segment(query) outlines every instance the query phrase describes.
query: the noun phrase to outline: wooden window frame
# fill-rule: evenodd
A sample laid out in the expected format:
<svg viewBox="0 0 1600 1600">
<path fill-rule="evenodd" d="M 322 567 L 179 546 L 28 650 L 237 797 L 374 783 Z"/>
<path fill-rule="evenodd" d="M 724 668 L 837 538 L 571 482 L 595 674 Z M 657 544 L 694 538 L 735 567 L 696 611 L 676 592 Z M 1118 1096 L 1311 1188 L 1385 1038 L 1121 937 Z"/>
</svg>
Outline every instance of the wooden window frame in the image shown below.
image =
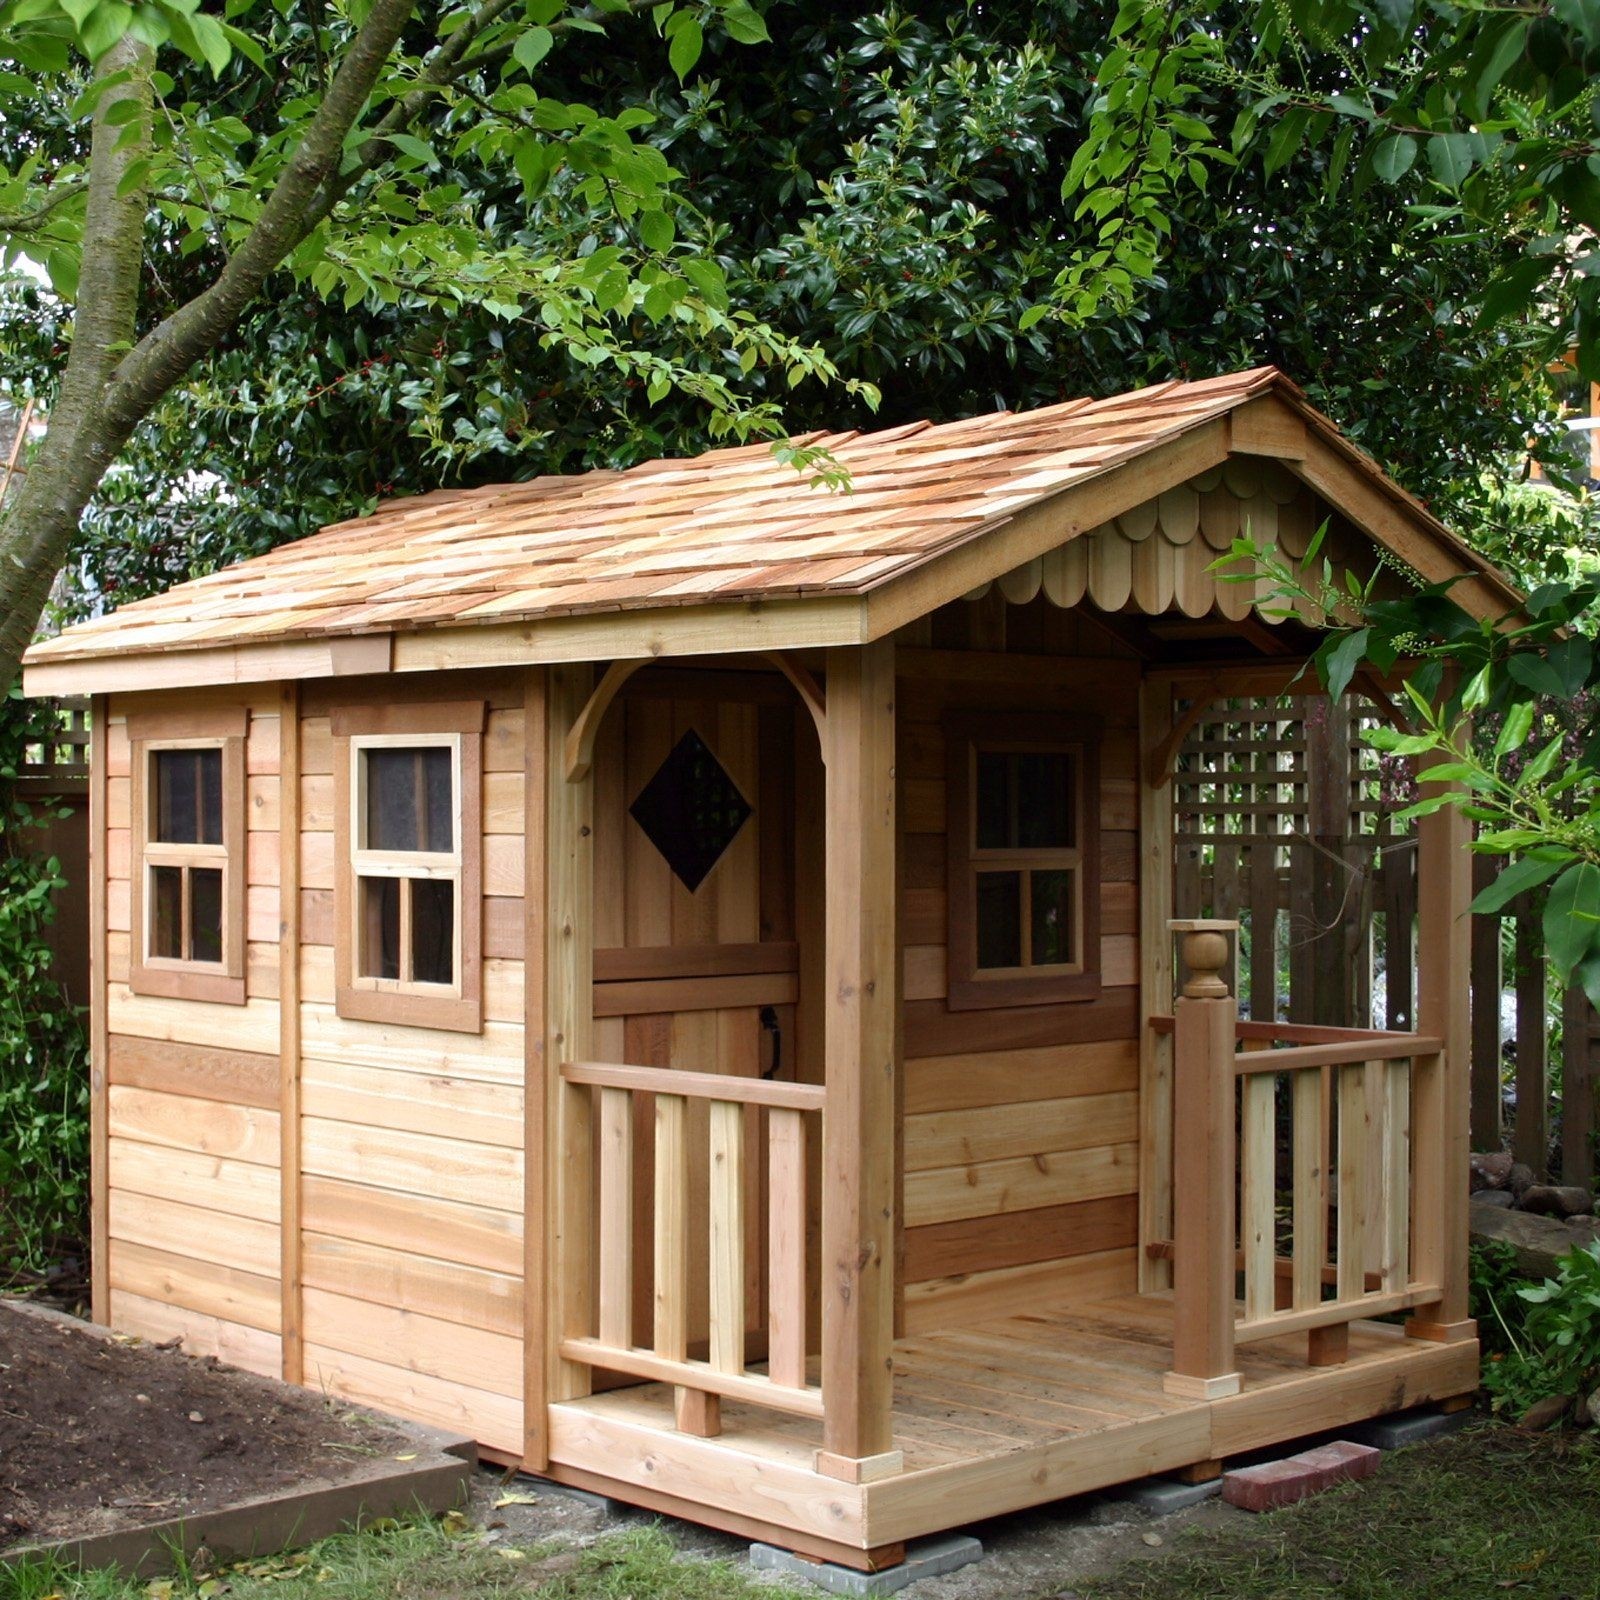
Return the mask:
<svg viewBox="0 0 1600 1600">
<path fill-rule="evenodd" d="M 246 1003 L 246 884 L 246 743 L 249 710 L 244 707 L 129 714 L 128 721 L 132 780 L 130 814 L 130 991 L 143 995 L 235 1005 Z M 222 960 L 216 964 L 150 955 L 150 872 L 156 866 L 186 866 L 222 870 Z M 220 750 L 222 762 L 222 842 L 218 845 L 163 844 L 150 838 L 151 778 L 154 757 L 159 751 L 180 749 Z"/>
<path fill-rule="evenodd" d="M 482 765 L 486 702 L 476 701 L 335 707 L 331 714 L 335 784 L 335 998 L 337 1015 L 348 1019 L 469 1033 L 482 1032 Z M 372 977 L 359 972 L 359 879 L 376 876 L 452 879 L 456 886 L 454 983 L 445 985 Z M 452 752 L 454 846 L 450 853 L 369 851 L 361 847 L 362 753 L 370 749 L 445 748 Z"/>
<path fill-rule="evenodd" d="M 950 715 L 944 721 L 947 763 L 947 1008 L 956 1011 L 1090 1001 L 1102 993 L 1100 946 L 1099 747 L 1103 726 L 1096 718 L 1032 712 L 985 713 L 963 712 Z M 1077 874 L 1079 962 L 1066 966 L 978 969 L 976 886 L 978 871 L 986 866 L 1041 870 L 1069 867 Z M 1076 821 L 1077 844 L 1073 849 L 978 851 L 974 837 L 976 756 L 980 750 L 1071 754 L 1076 762 L 1078 797 Z"/>
</svg>

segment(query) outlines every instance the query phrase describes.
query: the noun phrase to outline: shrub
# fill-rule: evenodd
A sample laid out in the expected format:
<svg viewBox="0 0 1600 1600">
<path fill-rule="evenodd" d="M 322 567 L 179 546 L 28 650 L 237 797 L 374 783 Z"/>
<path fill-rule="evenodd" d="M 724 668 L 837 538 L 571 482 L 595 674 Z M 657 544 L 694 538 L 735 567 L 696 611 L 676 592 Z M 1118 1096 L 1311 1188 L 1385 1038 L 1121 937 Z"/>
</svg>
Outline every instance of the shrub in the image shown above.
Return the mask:
<svg viewBox="0 0 1600 1600">
<path fill-rule="evenodd" d="M 1600 1381 L 1600 1241 L 1570 1252 L 1559 1261 L 1557 1278 L 1515 1290 L 1527 1309 L 1519 1335 L 1507 1327 L 1509 1346 L 1506 1352 L 1492 1357 L 1485 1365 L 1484 1384 L 1496 1409 L 1519 1415 L 1541 1399 L 1564 1395 L 1582 1401 Z"/>
<path fill-rule="evenodd" d="M 36 1276 L 63 1255 L 81 1247 L 85 1232 L 88 1179 L 88 1083 L 86 1038 L 81 1011 L 69 1004 L 54 977 L 45 931 L 55 916 L 51 895 L 63 885 L 59 861 L 32 848 L 40 820 L 32 806 L 17 795 L 16 780 L 26 745 L 48 740 L 56 713 L 50 704 L 26 701 L 15 687 L 0 705 L 0 1285 Z"/>
</svg>

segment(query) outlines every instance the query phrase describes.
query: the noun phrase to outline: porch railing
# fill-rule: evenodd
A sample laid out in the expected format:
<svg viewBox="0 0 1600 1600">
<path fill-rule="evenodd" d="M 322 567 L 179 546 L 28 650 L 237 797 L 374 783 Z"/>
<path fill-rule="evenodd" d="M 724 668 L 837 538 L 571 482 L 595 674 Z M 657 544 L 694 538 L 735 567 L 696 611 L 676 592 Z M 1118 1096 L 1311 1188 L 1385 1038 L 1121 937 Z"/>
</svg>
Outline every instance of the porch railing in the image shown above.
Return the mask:
<svg viewBox="0 0 1600 1600">
<path fill-rule="evenodd" d="M 1425 1195 L 1419 1197 L 1411 1137 L 1413 1096 L 1433 1091 L 1442 1068 L 1442 1040 L 1412 1033 L 1240 1021 L 1221 972 L 1227 954 L 1226 923 L 1181 923 L 1190 975 L 1175 1018 L 1150 1018 L 1153 1029 L 1174 1032 L 1174 1240 L 1160 1249 L 1173 1257 L 1175 1304 L 1174 1366 L 1166 1384 L 1172 1392 L 1213 1397 L 1237 1391 L 1234 1351 L 1239 1344 L 1296 1333 L 1308 1334 L 1308 1360 L 1319 1366 L 1344 1360 L 1350 1323 L 1436 1302 L 1441 1286 L 1417 1276 L 1417 1263 L 1429 1257 Z"/>
<path fill-rule="evenodd" d="M 807 1381 L 807 1285 L 806 1240 L 808 1117 L 821 1122 L 823 1086 L 625 1065 L 568 1061 L 560 1069 L 567 1084 L 593 1088 L 597 1181 L 592 1296 L 594 1334 L 562 1340 L 561 1355 L 568 1360 L 675 1386 L 679 1428 L 706 1435 L 718 1432 L 718 1406 L 722 1397 L 809 1417 L 823 1416 L 822 1388 Z M 747 1132 L 760 1123 L 748 1114 L 754 1107 L 765 1113 L 767 1198 L 767 1371 L 755 1371 L 747 1363 Z M 646 1349 L 634 1343 L 636 1102 L 645 1095 L 653 1097 L 654 1121 L 652 1343 Z M 708 1164 L 704 1216 L 707 1233 L 707 1359 L 690 1358 L 691 1284 L 690 1106 L 697 1101 L 707 1107 Z"/>
</svg>

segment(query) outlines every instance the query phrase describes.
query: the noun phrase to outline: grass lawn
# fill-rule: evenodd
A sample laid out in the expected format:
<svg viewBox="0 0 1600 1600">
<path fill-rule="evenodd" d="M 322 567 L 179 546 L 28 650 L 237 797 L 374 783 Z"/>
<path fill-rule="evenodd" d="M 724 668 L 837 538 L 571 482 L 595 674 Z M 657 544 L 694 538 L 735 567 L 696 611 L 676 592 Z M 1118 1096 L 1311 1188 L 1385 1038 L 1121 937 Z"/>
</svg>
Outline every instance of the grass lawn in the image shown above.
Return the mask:
<svg viewBox="0 0 1600 1600">
<path fill-rule="evenodd" d="M 1600 1594 L 1600 1443 L 1588 1434 L 1527 1435 L 1505 1426 L 1483 1426 L 1384 1457 L 1377 1477 L 1246 1522 L 1233 1518 L 1221 1529 L 1195 1530 L 1161 1561 L 1134 1561 L 1112 1577 L 1081 1588 L 1085 1600 L 1354 1600 L 1478 1600 L 1504 1594 L 1523 1600 L 1595 1600 Z"/>
<path fill-rule="evenodd" d="M 537 1594 L 544 1600 L 748 1600 L 758 1593 L 767 1600 L 819 1600 L 814 1590 L 804 1596 L 755 1580 L 733 1563 L 679 1558 L 669 1536 L 656 1526 L 613 1533 L 583 1550 L 488 1543 L 457 1513 L 438 1521 L 396 1523 L 388 1518 L 364 1532 L 338 1536 L 285 1556 L 229 1567 L 214 1575 L 186 1574 L 173 1580 L 131 1581 L 103 1571 L 81 1574 L 39 1564 L 0 1574 L 2 1600 L 248 1600 L 513 1600 Z"/>
<path fill-rule="evenodd" d="M 1230 1513 L 1222 1523 L 1173 1538 L 1158 1556 L 1133 1560 L 1110 1577 L 1070 1587 L 1085 1600 L 1489 1600 L 1502 1592 L 1526 1600 L 1600 1600 L 1600 1442 L 1583 1435 L 1526 1435 L 1496 1426 L 1482 1427 L 1386 1457 L 1377 1477 L 1261 1518 Z M 611 1533 L 584 1549 L 487 1543 L 462 1516 L 439 1522 L 379 1526 L 284 1557 L 149 1584 L 37 1565 L 0 1573 L 0 1600 L 322 1600 L 609 1600 L 815 1600 L 819 1592 L 755 1581 L 743 1565 L 678 1556 L 667 1532 L 652 1527 Z M 983 1564 L 960 1575 L 966 1600 L 1041 1600 L 1060 1584 L 1026 1595 L 997 1582 L 985 1585 Z"/>
</svg>

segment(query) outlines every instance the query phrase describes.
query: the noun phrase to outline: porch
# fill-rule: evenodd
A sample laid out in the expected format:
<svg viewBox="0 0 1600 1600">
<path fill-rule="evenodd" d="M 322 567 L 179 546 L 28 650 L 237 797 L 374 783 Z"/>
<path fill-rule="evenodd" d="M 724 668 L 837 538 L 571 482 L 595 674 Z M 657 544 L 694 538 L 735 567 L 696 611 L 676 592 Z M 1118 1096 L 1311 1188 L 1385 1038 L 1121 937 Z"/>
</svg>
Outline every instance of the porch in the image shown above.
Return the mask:
<svg viewBox="0 0 1600 1600">
<path fill-rule="evenodd" d="M 806 1332 L 811 1285 L 803 1224 L 814 1179 L 807 1146 L 821 1145 L 828 1105 L 823 1087 L 596 1063 L 566 1063 L 561 1076 L 572 1094 L 593 1096 L 594 1271 L 577 1289 L 593 1320 L 559 1347 L 573 1368 L 632 1386 L 572 1396 L 548 1408 L 549 1476 L 848 1564 L 873 1568 L 901 1560 L 906 1539 L 1181 1467 L 1212 1475 L 1225 1458 L 1474 1388 L 1478 1355 L 1471 1322 L 1440 1317 L 1455 1253 L 1430 1151 L 1448 1110 L 1441 1039 L 1420 1033 L 1243 1022 L 1220 974 L 1230 957 L 1226 923 L 1179 924 L 1187 979 L 1171 1014 L 1146 1020 L 1152 1055 L 1172 1054 L 1175 1123 L 1173 1237 L 1149 1240 L 1142 1253 L 1146 1280 L 1172 1275 L 1173 1287 L 1134 1293 L 1134 1269 L 1109 1262 L 1107 1277 L 1128 1289 L 896 1337 L 890 1347 L 882 1450 L 850 1459 L 829 1448 L 829 1380 Z M 708 1190 L 698 1220 L 709 1229 L 709 1339 L 692 1348 L 687 1321 L 688 1130 L 698 1117 L 709 1136 Z M 648 1264 L 634 1260 L 636 1136 L 652 1143 L 654 1244 Z M 648 1281 L 652 1332 L 636 1341 L 636 1285 Z"/>
<path fill-rule="evenodd" d="M 905 1540 L 1155 1473 L 1184 1468 L 1471 1389 L 1476 1381 L 1477 1344 L 1434 1344 L 1406 1337 L 1400 1327 L 1361 1320 L 1351 1325 L 1347 1359 L 1336 1368 L 1308 1368 L 1304 1335 L 1280 1334 L 1239 1348 L 1240 1392 L 1212 1401 L 1174 1396 L 1163 1385 L 1172 1360 L 1173 1306 L 1171 1294 L 1126 1295 L 1079 1307 L 1050 1309 L 899 1340 L 894 1345 L 892 1431 L 904 1467 L 889 1476 L 853 1485 L 819 1474 L 813 1465 L 821 1440 L 821 1423 L 741 1402 L 723 1403 L 721 1436 L 706 1440 L 675 1430 L 673 1388 L 654 1383 L 552 1406 L 550 1477 L 855 1566 L 889 1566 L 900 1559 Z"/>
</svg>

